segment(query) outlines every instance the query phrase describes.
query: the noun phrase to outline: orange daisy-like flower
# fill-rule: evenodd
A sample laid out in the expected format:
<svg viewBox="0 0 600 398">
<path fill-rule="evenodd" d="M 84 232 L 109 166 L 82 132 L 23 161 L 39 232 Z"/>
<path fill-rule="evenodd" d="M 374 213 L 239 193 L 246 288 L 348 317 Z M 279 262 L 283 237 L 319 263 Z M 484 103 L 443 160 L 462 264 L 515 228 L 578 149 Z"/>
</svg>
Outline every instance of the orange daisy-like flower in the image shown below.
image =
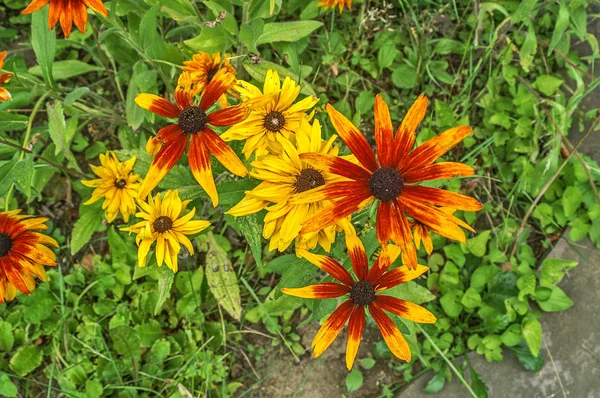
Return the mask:
<svg viewBox="0 0 600 398">
<path fill-rule="evenodd" d="M 347 235 L 347 247 L 357 280 L 340 264 L 332 258 L 303 251 L 302 255 L 310 262 L 329 274 L 339 282 L 325 282 L 302 288 L 282 288 L 285 294 L 303 298 L 335 298 L 345 296 L 349 297 L 332 314 L 321 327 L 311 344 L 316 359 L 330 346 L 348 321 L 348 336 L 346 352 L 346 364 L 349 371 L 352 367 L 359 347 L 365 321 L 365 306 L 379 328 L 386 343 L 393 354 L 400 359 L 410 362 L 411 354 L 408 344 L 397 327 L 384 310 L 414 322 L 425 323 L 436 323 L 436 318 L 430 311 L 419 305 L 387 295 L 380 294 L 381 292 L 418 277 L 428 270 L 427 266 L 419 265 L 414 269 L 403 266 L 387 271 L 400 252 L 397 246 L 390 245 L 385 248 L 386 254 L 380 256 L 369 271 L 368 260 L 363 244 L 356 235 Z"/>
<path fill-rule="evenodd" d="M 353 180 L 349 182 L 336 182 L 311 190 L 308 194 L 302 193 L 291 199 L 291 203 L 309 203 L 313 201 L 327 199 L 336 201 L 334 205 L 318 213 L 305 222 L 301 233 L 316 231 L 325 227 L 363 207 L 374 199 L 379 199 L 376 230 L 378 241 L 384 246 L 391 240 L 402 248 L 403 263 L 412 268 L 416 267 L 417 257 L 407 215 L 440 235 L 462 242 L 466 241 L 465 233 L 458 226 L 475 231 L 463 221 L 441 210 L 440 206 L 459 210 L 474 211 L 480 210 L 482 206 L 478 201 L 470 197 L 440 189 L 416 184 L 426 181 L 452 178 L 458 176 L 471 176 L 474 172 L 473 168 L 465 164 L 453 162 L 433 163 L 471 133 L 471 127 L 465 126 L 452 128 L 413 149 L 416 137 L 415 132 L 425 115 L 428 99 L 421 94 L 412 106 L 394 136 L 388 106 L 378 94 L 375 103 L 375 137 L 377 149 L 377 159 L 364 135 L 345 117 L 328 104 L 327 111 L 337 132 L 359 161 L 359 166 L 343 159 L 322 154 L 302 154 L 301 158 L 313 161 L 313 166 Z"/>
<path fill-rule="evenodd" d="M 236 77 L 237 71 L 228 60 L 230 54 L 225 53 L 221 55 L 220 53 L 215 53 L 211 55 L 205 52 L 199 52 L 193 56 L 192 61 L 184 61 L 183 70 L 189 72 L 196 92 L 202 94 L 206 87 L 211 81 L 220 69 L 225 69 Z M 219 99 L 219 104 L 224 108 L 228 106 L 227 93 L 224 93 Z M 236 97 L 238 95 L 232 89 L 236 84 L 235 80 L 228 89 L 229 93 Z"/>
<path fill-rule="evenodd" d="M 73 22 L 82 33 L 86 33 L 86 28 L 88 17 L 87 6 L 107 18 L 108 13 L 102 1 L 100 0 L 33 0 L 26 9 L 22 11 L 22 14 L 30 14 L 40 9 L 49 3 L 48 25 L 50 30 L 60 21 L 61 27 L 66 38 L 70 36 Z"/>
<path fill-rule="evenodd" d="M 189 140 L 188 159 L 192 174 L 211 199 L 214 206 L 218 206 L 218 197 L 211 167 L 210 158 L 211 153 L 233 174 L 243 177 L 249 174 L 246 167 L 231 148 L 220 138 L 210 126 L 222 127 L 229 126 L 244 120 L 248 115 L 248 103 L 210 112 L 209 109 L 235 80 L 235 76 L 222 68 L 215 75 L 206 88 L 200 102 L 194 99 L 190 75 L 187 71 L 181 74 L 175 94 L 176 104 L 154 94 L 139 94 L 134 101 L 141 107 L 166 118 L 177 119 L 177 122 L 160 129 L 147 148 L 151 152 L 157 152 L 139 191 L 139 199 L 145 199 L 183 155 Z M 156 143 L 162 143 L 160 149 L 156 151 Z"/>
<path fill-rule="evenodd" d="M 0 102 L 4 102 L 12 99 L 10 92 L 5 88 L 4 87 L 0 87 Z M 9 73 L 0 73 L 0 84 L 6 83 L 15 75 L 12 73 L 7 72 Z M 1 71 L 4 63 L 4 59 L 7 53 L 6 49 L 5 51 L 1 52 L 0 55 L 0 69 Z"/>
<path fill-rule="evenodd" d="M 349 10 L 351 7 L 352 0 L 319 0 L 318 6 L 327 9 L 338 7 L 340 13 L 343 12 L 345 5 Z"/>
<path fill-rule="evenodd" d="M 30 215 L 19 215 L 21 209 L 12 211 L 0 212 L 0 303 L 11 300 L 15 297 L 17 289 L 27 295 L 37 287 L 33 275 L 45 282 L 47 276 L 43 265 L 56 266 L 56 257 L 53 251 L 44 245 L 58 246 L 57 242 L 52 238 L 35 231 L 47 229 L 46 222 L 48 218 L 34 218 Z"/>
</svg>

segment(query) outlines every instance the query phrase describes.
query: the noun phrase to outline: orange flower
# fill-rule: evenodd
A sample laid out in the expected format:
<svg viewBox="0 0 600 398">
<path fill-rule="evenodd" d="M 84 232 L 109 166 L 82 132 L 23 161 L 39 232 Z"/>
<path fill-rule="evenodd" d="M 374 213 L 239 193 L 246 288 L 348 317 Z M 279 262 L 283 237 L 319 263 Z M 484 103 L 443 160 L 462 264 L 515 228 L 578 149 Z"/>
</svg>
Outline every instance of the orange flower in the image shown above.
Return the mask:
<svg viewBox="0 0 600 398">
<path fill-rule="evenodd" d="M 20 210 L 0 212 L 0 303 L 11 300 L 15 297 L 17 289 L 28 296 L 31 291 L 35 290 L 36 286 L 33 276 L 39 277 L 43 282 L 47 279 L 44 265 L 51 266 L 56 266 L 56 257 L 53 251 L 44 245 L 58 246 L 57 242 L 52 238 L 35 231 L 47 229 L 46 222 L 48 218 L 34 218 L 30 215 L 19 215 Z"/>
<path fill-rule="evenodd" d="M 192 61 L 185 61 L 182 69 L 190 73 L 191 79 L 195 89 L 195 93 L 202 94 L 217 72 L 221 69 L 225 69 L 236 77 L 237 72 L 228 60 L 230 54 L 225 53 L 221 55 L 220 53 L 209 54 L 201 51 L 193 56 Z M 225 92 L 219 99 L 219 103 L 223 109 L 228 106 L 227 94 Z M 227 90 L 235 97 L 239 97 L 232 89 L 236 84 L 235 80 Z"/>
<path fill-rule="evenodd" d="M 336 201 L 334 205 L 318 213 L 305 222 L 300 233 L 312 232 L 323 228 L 363 207 L 374 199 L 379 199 L 376 230 L 378 241 L 384 246 L 391 240 L 401 247 L 403 263 L 412 268 L 416 267 L 417 257 L 407 215 L 427 226 L 431 230 L 447 238 L 465 242 L 466 236 L 459 226 L 474 232 L 470 226 L 461 220 L 441 210 L 439 206 L 468 211 L 478 211 L 483 207 L 478 201 L 470 197 L 440 189 L 415 184 L 426 181 L 453 178 L 457 176 L 471 176 L 474 172 L 473 167 L 460 163 L 451 162 L 433 163 L 471 133 L 471 127 L 465 126 L 452 128 L 413 149 L 416 136 L 415 131 L 425 115 L 427 104 L 427 97 L 420 95 L 414 103 L 394 136 L 388 106 L 378 94 L 375 103 L 375 137 L 377 149 L 377 159 L 364 135 L 345 117 L 328 104 L 327 111 L 337 132 L 359 161 L 361 165 L 356 165 L 343 159 L 322 154 L 302 154 L 301 159 L 312 160 L 314 167 L 354 180 L 328 184 L 292 198 L 289 203 L 309 203 L 313 201 L 327 199 Z"/>
<path fill-rule="evenodd" d="M 0 88 L 0 102 L 4 102 L 12 99 L 10 92 L 5 88 L 1 87 Z M 9 73 L 0 73 L 0 84 L 7 83 L 14 75 L 15 74 Z M 1 71 L 4 63 L 4 59 L 7 53 L 6 49 L 5 51 L 1 52 L 0 55 L 0 69 Z"/>
<path fill-rule="evenodd" d="M 82 33 L 86 33 L 87 18 L 88 20 L 87 6 L 107 18 L 108 13 L 102 1 L 100 0 L 32 0 L 28 7 L 21 14 L 30 14 L 40 9 L 49 3 L 48 25 L 51 31 L 60 19 L 61 27 L 66 38 L 70 36 L 73 22 Z"/>
<path fill-rule="evenodd" d="M 319 2 L 318 6 L 327 9 L 338 7 L 340 14 L 344 9 L 344 5 L 349 9 L 351 8 L 351 4 L 352 0 L 319 0 Z"/>
<path fill-rule="evenodd" d="M 321 355 L 330 345 L 341 331 L 344 325 L 348 322 L 348 336 L 346 352 L 346 364 L 349 371 L 352 367 L 359 347 L 365 321 L 365 307 L 367 307 L 371 316 L 379 328 L 386 343 L 393 354 L 400 359 L 411 362 L 410 348 L 399 330 L 384 310 L 414 322 L 427 323 L 436 323 L 436 318 L 430 311 L 414 303 L 379 293 L 416 278 L 429 269 L 425 266 L 419 265 L 413 269 L 403 266 L 387 271 L 400 252 L 397 246 L 389 245 L 371 268 L 368 270 L 368 259 L 363 245 L 356 235 L 346 235 L 348 251 L 357 280 L 341 265 L 332 258 L 303 251 L 302 256 L 340 282 L 325 282 L 302 288 L 282 288 L 283 293 L 297 297 L 322 299 L 349 296 L 332 314 L 321 327 L 312 343 L 315 358 Z"/>
<path fill-rule="evenodd" d="M 188 159 L 191 171 L 195 178 L 210 197 L 214 206 L 218 206 L 218 197 L 213 177 L 210 160 L 211 153 L 233 174 L 243 177 L 248 174 L 246 167 L 234 152 L 209 126 L 225 127 L 243 121 L 248 115 L 247 103 L 211 112 L 207 112 L 235 80 L 235 76 L 224 69 L 220 69 L 206 88 L 200 102 L 195 102 L 192 92 L 192 85 L 189 73 L 185 72 L 180 76 L 175 95 L 175 104 L 154 94 L 139 94 L 134 101 L 141 107 L 166 118 L 177 119 L 177 123 L 172 124 L 160 129 L 149 148 L 151 152 L 157 148 L 158 139 L 163 143 L 157 152 L 139 191 L 139 199 L 143 200 L 152 191 L 183 155 L 189 140 Z"/>
</svg>

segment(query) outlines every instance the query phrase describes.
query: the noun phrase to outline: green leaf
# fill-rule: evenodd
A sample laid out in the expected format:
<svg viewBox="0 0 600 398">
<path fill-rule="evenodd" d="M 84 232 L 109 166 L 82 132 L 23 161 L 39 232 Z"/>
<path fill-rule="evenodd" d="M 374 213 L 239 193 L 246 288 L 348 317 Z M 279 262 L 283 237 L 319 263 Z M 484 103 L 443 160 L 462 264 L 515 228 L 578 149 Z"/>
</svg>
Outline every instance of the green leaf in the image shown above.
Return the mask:
<svg viewBox="0 0 600 398">
<path fill-rule="evenodd" d="M 407 89 L 414 88 L 417 83 L 417 75 L 416 70 L 411 65 L 404 64 L 397 67 L 392 73 L 391 77 L 392 81 L 397 88 Z"/>
<path fill-rule="evenodd" d="M 139 337 L 141 347 L 152 347 L 155 341 L 162 337 L 164 333 L 159 322 L 153 319 L 149 319 L 147 323 L 144 323 L 135 327 L 135 329 Z"/>
<path fill-rule="evenodd" d="M 522 333 L 524 338 L 531 353 L 534 357 L 538 357 L 541 346 L 542 338 L 542 328 L 540 322 L 536 319 L 529 319 L 531 320 L 526 320 L 522 326 Z"/>
<path fill-rule="evenodd" d="M 436 44 L 432 52 L 443 55 L 454 54 L 461 55 L 464 53 L 465 47 L 463 43 L 451 39 L 445 38 L 441 38 Z"/>
<path fill-rule="evenodd" d="M 5 352 L 9 352 L 13 347 L 14 342 L 14 338 L 12 330 L 12 326 L 9 322 L 0 321 L 0 351 Z"/>
<path fill-rule="evenodd" d="M 565 217 L 571 217 L 576 213 L 582 202 L 582 194 L 580 189 L 573 186 L 568 186 L 565 190 L 561 199 L 563 205 L 564 213 Z"/>
<path fill-rule="evenodd" d="M 122 325 L 110 330 L 109 332 L 115 351 L 122 356 L 130 358 L 139 358 L 141 351 L 140 339 L 136 331 L 132 328 L 128 326 Z"/>
<path fill-rule="evenodd" d="M 539 0 L 522 0 L 519 5 L 515 11 L 512 15 L 510 19 L 512 24 L 516 24 L 525 20 L 532 17 L 532 12 L 538 1 Z"/>
<path fill-rule="evenodd" d="M 56 87 L 53 76 L 53 63 L 56 51 L 56 35 L 55 30 L 48 30 L 48 7 L 44 7 L 39 11 L 32 13 L 31 32 L 31 40 L 32 46 L 36 55 L 37 61 L 41 69 L 41 74 L 47 87 Z"/>
<path fill-rule="evenodd" d="M 368 370 L 373 368 L 376 363 L 375 359 L 367 357 L 360 360 L 360 366 L 365 369 Z"/>
<path fill-rule="evenodd" d="M 454 318 L 458 317 L 462 311 L 463 307 L 461 303 L 463 292 L 459 290 L 454 289 L 449 291 L 440 298 L 440 303 L 444 311 L 449 317 Z"/>
<path fill-rule="evenodd" d="M 34 174 L 34 169 L 33 156 L 30 154 L 26 154 L 24 158 L 16 163 L 13 168 L 13 175 L 15 186 L 24 194 L 28 197 L 31 195 L 31 190 L 32 182 Z"/>
<path fill-rule="evenodd" d="M 66 95 L 64 103 L 65 107 L 67 107 L 71 106 L 80 98 L 84 95 L 90 92 L 90 89 L 87 87 L 79 87 L 74 90 L 68 94 Z"/>
<path fill-rule="evenodd" d="M 73 167 L 80 171 L 78 164 L 70 148 L 75 133 L 76 125 L 74 126 L 70 123 L 66 123 L 62 105 L 59 101 L 53 103 L 47 102 L 48 122 L 48 128 L 50 136 L 55 145 L 55 157 L 61 153 L 63 153 L 67 158 Z"/>
<path fill-rule="evenodd" d="M 77 76 L 92 72 L 104 72 L 106 69 L 76 60 L 65 60 L 63 61 L 57 61 L 53 63 L 53 76 L 55 80 L 67 80 Z M 29 69 L 28 72 L 33 75 L 43 77 L 44 75 L 44 71 L 40 64 Z"/>
<path fill-rule="evenodd" d="M 256 47 L 258 39 L 262 35 L 264 26 L 264 22 L 261 18 L 257 18 L 248 24 L 242 24 L 240 29 L 239 38 L 240 42 L 251 52 L 256 53 L 260 53 Z"/>
<path fill-rule="evenodd" d="M 465 292 L 461 300 L 462 305 L 466 308 L 468 309 L 472 309 L 478 307 L 476 306 L 480 306 L 482 302 L 481 297 L 478 291 L 472 287 L 469 287 Z"/>
<path fill-rule="evenodd" d="M 0 131 L 8 131 L 25 130 L 27 126 L 28 120 L 27 116 L 9 112 L 0 111 Z"/>
<path fill-rule="evenodd" d="M 23 346 L 18 349 L 17 350 L 10 360 L 10 367 L 16 374 L 20 376 L 24 376 L 28 374 L 35 369 L 41 364 L 42 360 L 42 352 L 37 346 L 33 345 L 29 345 L 27 346 Z"/>
<path fill-rule="evenodd" d="M 348 391 L 349 392 L 353 392 L 358 390 L 363 384 L 363 375 L 361 371 L 357 368 L 354 368 L 346 377 L 346 384 Z"/>
<path fill-rule="evenodd" d="M 522 339 L 521 325 L 517 324 L 513 324 L 502 333 L 501 338 L 503 344 L 509 347 L 515 346 L 519 344 Z"/>
<path fill-rule="evenodd" d="M 550 55 L 554 49 L 558 46 L 569 24 L 569 11 L 565 2 L 560 2 L 558 14 L 555 24 L 548 51 L 548 55 Z"/>
<path fill-rule="evenodd" d="M 540 269 L 542 276 L 540 279 L 540 284 L 543 286 L 550 287 L 560 282 L 566 273 L 578 265 L 577 261 L 564 260 L 562 259 L 546 258 L 542 263 Z"/>
<path fill-rule="evenodd" d="M 217 242 L 211 232 L 207 233 L 208 249 L 206 256 L 206 265 L 205 272 L 209 288 L 219 304 L 235 319 L 239 321 L 241 317 L 241 302 L 240 291 L 236 275 L 233 269 L 231 262 L 226 253 Z"/>
<path fill-rule="evenodd" d="M 101 209 L 101 200 L 91 205 L 87 205 L 81 204 L 79 210 L 80 217 L 75 224 L 72 232 L 70 245 L 71 247 L 71 254 L 75 254 L 88 243 L 94 233 L 102 224 L 104 217 L 104 213 Z"/>
<path fill-rule="evenodd" d="M 487 243 L 488 243 L 491 231 L 489 230 L 480 232 L 476 237 L 472 238 L 467 241 L 467 246 L 472 254 L 478 257 L 482 257 L 486 254 L 487 250 Z"/>
<path fill-rule="evenodd" d="M 401 52 L 396 48 L 394 41 L 386 41 L 382 47 L 378 51 L 378 62 L 380 70 L 390 67 L 393 63 L 395 59 Z"/>
<path fill-rule="evenodd" d="M 309 35 L 314 31 L 320 28 L 323 24 L 322 22 L 310 20 L 306 21 L 276 22 L 264 24 L 262 35 L 257 39 L 256 44 L 257 45 L 276 42 L 295 42 Z"/>
<path fill-rule="evenodd" d="M 88 380 L 85 384 L 85 398 L 100 398 L 102 395 L 103 391 L 103 387 L 101 383 L 97 380 L 93 379 L 94 380 Z"/>
<path fill-rule="evenodd" d="M 525 301 L 527 295 L 533 295 L 535 292 L 536 283 L 536 279 L 535 275 L 531 274 L 527 274 L 520 277 L 517 281 L 517 286 L 519 290 L 518 299 L 520 301 Z"/>
<path fill-rule="evenodd" d="M 550 312 L 558 312 L 566 310 L 572 307 L 574 303 L 564 292 L 563 290 L 556 286 L 555 285 L 552 289 L 550 297 L 544 301 L 538 301 L 538 305 L 543 311 Z"/>
<path fill-rule="evenodd" d="M 158 267 L 158 293 L 159 293 L 157 302 L 155 306 L 154 313 L 156 316 L 160 312 L 163 306 L 169 295 L 173 284 L 174 278 L 174 272 L 166 266 Z"/>
<path fill-rule="evenodd" d="M 441 373 L 436 373 L 429 381 L 423 390 L 426 393 L 430 394 L 434 394 L 438 393 L 444 388 L 445 384 L 445 379 L 443 374 Z"/>
<path fill-rule="evenodd" d="M 17 393 L 18 391 L 16 386 L 11 380 L 8 375 L 4 373 L 0 373 L 0 396 L 10 398 L 17 397 Z"/>
<path fill-rule="evenodd" d="M 160 4 L 156 4 L 149 10 L 145 13 L 140 23 L 139 32 L 141 47 L 148 56 L 153 59 L 164 59 L 165 49 L 163 40 L 157 30 L 158 28 L 158 20 L 157 15 L 160 8 Z"/>
<path fill-rule="evenodd" d="M 228 31 L 224 29 L 222 25 L 218 25 L 213 28 L 205 26 L 201 29 L 200 35 L 192 39 L 186 40 L 184 42 L 185 44 L 198 51 L 204 51 L 208 53 L 227 51 L 235 42 L 232 36 Z"/>
<path fill-rule="evenodd" d="M 564 82 L 564 80 L 555 77 L 550 75 L 542 75 L 538 76 L 532 86 L 536 88 L 546 96 L 551 96 L 556 93 L 559 88 Z"/>
<path fill-rule="evenodd" d="M 262 242 L 261 225 L 257 213 L 242 217 L 235 217 L 228 215 L 225 217 L 228 224 L 229 224 L 240 234 L 246 238 L 256 262 L 259 267 L 262 265 Z"/>
<path fill-rule="evenodd" d="M 537 48 L 537 40 L 533 24 L 530 21 L 528 24 L 528 32 L 519 52 L 520 60 L 520 64 L 525 72 L 529 72 L 529 69 L 533 61 Z"/>
<path fill-rule="evenodd" d="M 413 281 L 408 282 L 404 283 L 390 289 L 386 290 L 386 294 L 392 296 L 419 304 L 429 302 L 435 299 L 435 295 L 426 288 L 420 285 Z"/>
<path fill-rule="evenodd" d="M 525 369 L 535 372 L 539 372 L 543 368 L 544 364 L 544 357 L 545 356 L 541 355 L 534 357 L 524 343 L 522 343 L 517 346 L 508 348 L 515 353 L 519 361 Z"/>
</svg>

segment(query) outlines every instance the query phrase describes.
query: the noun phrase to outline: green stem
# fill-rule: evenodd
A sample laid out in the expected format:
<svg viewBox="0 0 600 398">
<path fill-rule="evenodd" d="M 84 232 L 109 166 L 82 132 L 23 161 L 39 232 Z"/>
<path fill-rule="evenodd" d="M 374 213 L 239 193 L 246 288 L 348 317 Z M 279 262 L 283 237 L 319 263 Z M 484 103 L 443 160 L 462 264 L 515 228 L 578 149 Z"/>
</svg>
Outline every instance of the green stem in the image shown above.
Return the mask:
<svg viewBox="0 0 600 398">
<path fill-rule="evenodd" d="M 415 324 L 421 333 L 423 333 L 438 353 L 443 358 L 459 379 L 463 385 L 464 385 L 474 398 L 478 398 L 478 397 L 464 378 L 462 374 L 447 357 L 441 350 L 429 335 L 425 331 L 419 324 Z"/>
</svg>

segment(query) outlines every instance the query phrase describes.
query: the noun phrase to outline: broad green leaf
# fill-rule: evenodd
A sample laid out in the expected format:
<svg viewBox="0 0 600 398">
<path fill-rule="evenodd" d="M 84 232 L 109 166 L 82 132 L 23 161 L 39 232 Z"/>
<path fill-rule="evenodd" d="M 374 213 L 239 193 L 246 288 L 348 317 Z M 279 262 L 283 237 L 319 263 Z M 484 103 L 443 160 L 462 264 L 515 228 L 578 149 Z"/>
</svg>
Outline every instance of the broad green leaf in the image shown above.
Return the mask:
<svg viewBox="0 0 600 398">
<path fill-rule="evenodd" d="M 461 55 L 464 53 L 465 47 L 463 43 L 447 38 L 441 38 L 436 44 L 432 52 L 443 55 L 454 54 Z"/>
<path fill-rule="evenodd" d="M 532 12 L 538 1 L 539 0 L 522 0 L 519 5 L 511 17 L 511 23 L 516 24 L 525 20 L 533 16 Z"/>
<path fill-rule="evenodd" d="M 525 340 L 529 348 L 531 353 L 534 357 L 538 357 L 541 346 L 542 340 L 542 329 L 541 325 L 539 321 L 535 319 L 529 319 L 531 320 L 526 320 L 522 326 L 522 333 Z"/>
<path fill-rule="evenodd" d="M 548 55 L 550 55 L 554 49 L 558 46 L 569 24 L 569 11 L 567 6 L 565 2 L 559 2 L 559 9 L 557 18 L 555 23 L 553 32 L 548 50 Z"/>
<path fill-rule="evenodd" d="M 465 292 L 461 300 L 462 305 L 466 308 L 468 309 L 472 309 L 477 307 L 481 305 L 482 301 L 481 297 L 478 291 L 472 287 L 469 287 Z"/>
<path fill-rule="evenodd" d="M 242 217 L 235 217 L 228 215 L 225 217 L 228 224 L 229 224 L 240 234 L 246 238 L 256 262 L 259 267 L 262 265 L 262 237 L 261 230 L 262 225 L 259 220 L 257 213 Z"/>
<path fill-rule="evenodd" d="M 10 398 L 17 397 L 17 393 L 18 391 L 16 386 L 11 380 L 8 375 L 4 373 L 0 373 L 0 396 Z"/>
<path fill-rule="evenodd" d="M 102 395 L 103 391 L 103 387 L 100 381 L 94 379 L 92 380 L 88 380 L 85 384 L 85 398 L 100 398 Z"/>
<path fill-rule="evenodd" d="M 42 361 L 42 352 L 37 346 L 33 345 L 29 345 L 27 346 L 23 346 L 18 349 L 17 350 L 10 360 L 10 367 L 16 374 L 20 376 L 24 376 L 30 373 L 40 365 Z"/>
<path fill-rule="evenodd" d="M 416 303 L 417 304 L 423 304 L 431 301 L 435 299 L 435 295 L 426 288 L 420 285 L 413 281 L 408 281 L 410 282 L 403 283 L 393 288 L 386 290 L 385 294 Z"/>
<path fill-rule="evenodd" d="M 463 292 L 459 290 L 452 290 L 443 295 L 440 299 L 440 303 L 444 311 L 449 317 L 454 318 L 458 317 L 462 311 L 463 307 L 461 303 Z"/>
<path fill-rule="evenodd" d="M 0 131 L 10 131 L 25 130 L 28 122 L 28 118 L 27 116 L 9 112 L 0 111 Z"/>
<path fill-rule="evenodd" d="M 174 272 L 166 266 L 161 266 L 163 267 L 158 267 L 157 274 L 158 272 L 158 286 L 159 294 L 157 302 L 154 309 L 154 314 L 157 316 L 160 312 L 170 293 L 173 284 L 174 278 Z"/>
<path fill-rule="evenodd" d="M 538 301 L 538 305 L 543 311 L 550 312 L 558 312 L 566 310 L 572 307 L 574 303 L 564 292 L 563 290 L 556 286 L 554 286 L 550 296 L 547 300 L 543 301 Z"/>
<path fill-rule="evenodd" d="M 528 24 L 528 32 L 519 52 L 520 60 L 520 64 L 525 72 L 529 72 L 529 69 L 533 61 L 536 52 L 537 46 L 537 40 L 534 26 L 530 21 Z"/>
<path fill-rule="evenodd" d="M 215 297 L 217 301 L 234 319 L 239 321 L 241 318 L 241 302 L 240 291 L 236 275 L 233 269 L 231 262 L 226 253 L 217 242 L 211 231 L 207 235 L 208 249 L 206 256 L 206 264 L 205 273 L 210 291 Z"/>
<path fill-rule="evenodd" d="M 206 26 L 202 27 L 200 35 L 192 39 L 186 40 L 184 42 L 185 44 L 198 51 L 202 51 L 210 53 L 227 51 L 235 42 L 231 34 L 220 25 L 213 28 Z"/>
<path fill-rule="evenodd" d="M 48 30 L 48 7 L 43 7 L 42 9 L 32 14 L 31 31 L 31 43 L 35 53 L 37 61 L 41 69 L 42 75 L 47 87 L 57 87 L 53 77 L 53 64 L 56 51 L 56 36 L 55 29 Z"/>
<path fill-rule="evenodd" d="M 533 295 L 535 292 L 536 283 L 536 279 L 535 275 L 531 274 L 527 274 L 520 277 L 517 281 L 517 286 L 519 290 L 518 300 L 525 301 L 528 295 Z"/>
<path fill-rule="evenodd" d="M 486 266 L 481 266 L 476 269 L 471 276 L 471 280 L 470 282 L 471 286 L 480 292 L 484 289 L 485 285 L 491 281 L 494 277 L 500 271 L 498 267 L 490 265 Z"/>
<path fill-rule="evenodd" d="M 489 240 L 491 231 L 487 230 L 479 233 L 473 238 L 469 239 L 467 242 L 467 246 L 472 254 L 478 257 L 482 257 L 486 254 L 487 250 L 487 244 Z"/>
<path fill-rule="evenodd" d="M 445 385 L 445 379 L 443 374 L 439 373 L 437 373 L 432 377 L 422 391 L 428 394 L 435 394 L 441 392 Z"/>
<path fill-rule="evenodd" d="M 12 326 L 9 322 L 0 321 L 0 351 L 6 352 L 10 352 L 13 347 L 14 342 L 14 338 L 12 330 Z"/>
<path fill-rule="evenodd" d="M 139 358 L 141 351 L 140 339 L 135 329 L 128 326 L 122 325 L 110 330 L 109 332 L 115 351 L 120 355 L 130 358 Z"/>
<path fill-rule="evenodd" d="M 412 66 L 405 64 L 400 65 L 393 70 L 391 77 L 392 81 L 396 87 L 404 89 L 408 89 L 416 87 L 417 82 L 417 75 L 416 70 Z"/>
<path fill-rule="evenodd" d="M 564 213 L 565 217 L 570 217 L 574 215 L 577 211 L 583 200 L 581 191 L 578 187 L 570 186 L 565 189 L 565 190 L 561 199 L 563 205 Z"/>
<path fill-rule="evenodd" d="M 80 171 L 78 164 L 73 154 L 70 149 L 76 127 L 73 122 L 67 123 L 65 119 L 62 104 L 57 101 L 53 103 L 47 102 L 48 122 L 48 130 L 51 138 L 55 145 L 55 156 L 61 153 L 65 155 L 70 162 L 71 166 Z M 77 119 L 69 119 L 73 121 Z"/>
<path fill-rule="evenodd" d="M 84 245 L 88 243 L 95 231 L 99 228 L 103 221 L 104 217 L 104 212 L 101 208 L 101 200 L 91 205 L 87 205 L 81 204 L 79 210 L 80 217 L 75 224 L 71 236 L 71 240 L 70 244 L 71 248 L 71 254 L 77 253 Z"/>
<path fill-rule="evenodd" d="M 157 30 L 158 28 L 158 20 L 157 15 L 160 8 L 160 4 L 156 4 L 149 10 L 145 13 L 140 23 L 139 32 L 141 46 L 145 53 L 152 59 L 163 59 L 165 54 L 165 49 L 163 40 Z"/>
<path fill-rule="evenodd" d="M 396 58 L 401 52 L 396 48 L 394 41 L 387 41 L 378 51 L 378 61 L 379 69 L 382 70 L 385 68 L 389 68 L 393 63 Z"/>
<path fill-rule="evenodd" d="M 148 322 L 136 326 L 135 330 L 139 337 L 141 347 L 152 347 L 155 341 L 162 337 L 164 333 L 159 322 L 153 319 L 149 319 Z"/>
<path fill-rule="evenodd" d="M 562 259 L 546 258 L 542 263 L 540 270 L 542 275 L 540 279 L 540 283 L 542 286 L 551 287 L 561 281 L 565 274 L 578 265 L 577 261 L 564 260 Z"/>
<path fill-rule="evenodd" d="M 350 371 L 346 377 L 346 384 L 348 391 L 349 392 L 353 392 L 358 390 L 363 384 L 363 375 L 361 371 L 357 368 L 355 368 Z"/>
<path fill-rule="evenodd" d="M 555 77 L 550 75 L 539 75 L 532 86 L 536 88 L 546 96 L 551 96 L 555 94 L 558 89 L 564 82 L 564 80 Z"/>
<path fill-rule="evenodd" d="M 13 168 L 13 176 L 15 185 L 22 193 L 28 197 L 31 195 L 31 190 L 32 182 L 34 174 L 34 168 L 33 155 L 27 154 L 24 158 L 16 163 Z"/>
<path fill-rule="evenodd" d="M 257 18 L 248 24 L 242 24 L 240 30 L 238 37 L 241 43 L 251 52 L 255 53 L 259 53 L 259 52 L 256 46 L 259 38 L 263 32 L 264 22 L 261 18 Z"/>
<path fill-rule="evenodd" d="M 66 60 L 62 61 L 55 61 L 52 68 L 54 79 L 59 80 L 66 80 L 81 75 L 92 72 L 103 72 L 106 69 L 76 60 Z M 44 69 L 38 65 L 29 69 L 28 72 L 36 76 L 44 77 Z"/>
<path fill-rule="evenodd" d="M 276 42 L 295 42 L 309 35 L 314 31 L 320 28 L 324 24 L 319 21 L 291 21 L 289 22 L 278 22 L 268 23 L 264 25 L 262 34 L 261 35 L 256 42 L 257 45 Z"/>
<path fill-rule="evenodd" d="M 521 325 L 517 324 L 513 324 L 502 333 L 501 338 L 503 344 L 509 347 L 515 346 L 519 344 L 522 339 Z"/>
<path fill-rule="evenodd" d="M 373 358 L 367 357 L 360 360 L 360 366 L 365 369 L 368 370 L 373 368 L 376 363 L 376 362 Z"/>
</svg>

